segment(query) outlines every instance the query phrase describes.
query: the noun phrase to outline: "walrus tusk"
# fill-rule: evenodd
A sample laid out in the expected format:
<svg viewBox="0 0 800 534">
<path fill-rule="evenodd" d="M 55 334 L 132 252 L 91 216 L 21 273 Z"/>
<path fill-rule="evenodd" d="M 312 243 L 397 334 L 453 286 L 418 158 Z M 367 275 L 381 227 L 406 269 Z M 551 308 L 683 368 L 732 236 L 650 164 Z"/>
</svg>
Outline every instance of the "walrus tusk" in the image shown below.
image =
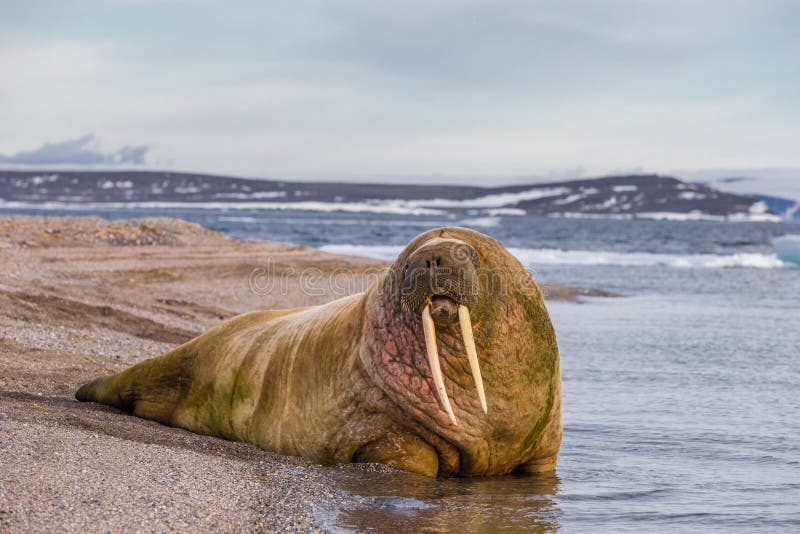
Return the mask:
<svg viewBox="0 0 800 534">
<path fill-rule="evenodd" d="M 445 387 L 439 359 L 434 322 L 430 314 L 430 302 L 424 308 L 422 312 L 422 321 L 428 359 L 437 393 L 441 404 L 448 415 L 453 425 L 457 425 L 458 423 L 451 406 Z"/>
<path fill-rule="evenodd" d="M 469 310 L 465 305 L 458 305 L 458 315 L 463 339 L 471 370 L 478 393 L 481 406 L 485 414 L 488 414 L 486 398 L 475 344 L 473 334 Z"/>
</svg>

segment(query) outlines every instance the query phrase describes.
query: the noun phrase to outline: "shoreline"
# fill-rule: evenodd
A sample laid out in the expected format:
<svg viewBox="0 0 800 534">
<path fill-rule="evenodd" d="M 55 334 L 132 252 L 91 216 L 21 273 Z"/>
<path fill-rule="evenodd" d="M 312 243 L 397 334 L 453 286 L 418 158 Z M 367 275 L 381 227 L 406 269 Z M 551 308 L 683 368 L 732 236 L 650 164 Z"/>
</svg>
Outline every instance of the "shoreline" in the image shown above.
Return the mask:
<svg viewBox="0 0 800 534">
<path fill-rule="evenodd" d="M 388 265 L 380 260 L 331 254 L 308 247 L 283 243 L 238 240 L 188 222 L 163 218 L 110 222 L 96 217 L 60 218 L 0 215 L 0 435 L 0 529 L 11 531 L 45 531 L 56 525 L 65 530 L 120 530 L 135 524 L 144 531 L 206 527 L 216 530 L 317 530 L 321 516 L 346 506 L 359 506 L 359 497 L 350 495 L 333 480 L 340 470 L 359 472 L 386 469 L 362 464 L 328 468 L 297 458 L 280 456 L 250 445 L 195 434 L 126 415 L 105 406 L 78 403 L 72 396 L 79 385 L 100 375 L 112 374 L 144 359 L 158 355 L 212 327 L 220 321 L 251 310 L 321 304 L 336 297 L 322 287 L 309 287 L 297 274 L 311 268 L 335 281 L 335 273 L 346 270 L 350 276 L 341 290 L 352 292 L 370 281 L 370 274 Z M 549 299 L 573 300 L 583 296 L 609 296 L 602 291 L 544 285 Z"/>
</svg>

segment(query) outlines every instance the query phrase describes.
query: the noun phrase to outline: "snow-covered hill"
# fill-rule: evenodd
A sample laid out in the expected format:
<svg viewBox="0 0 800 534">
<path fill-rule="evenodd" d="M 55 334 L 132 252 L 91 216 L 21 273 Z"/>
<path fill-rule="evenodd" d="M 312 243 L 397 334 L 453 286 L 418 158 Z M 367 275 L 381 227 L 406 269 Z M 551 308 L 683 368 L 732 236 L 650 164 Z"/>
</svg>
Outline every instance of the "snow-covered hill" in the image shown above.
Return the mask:
<svg viewBox="0 0 800 534">
<path fill-rule="evenodd" d="M 713 188 L 656 175 L 628 175 L 552 183 L 496 187 L 308 182 L 257 180 L 196 174 L 146 171 L 62 171 L 0 171 L 0 207 L 88 207 L 93 205 L 167 208 L 175 207 L 247 209 L 278 209 L 332 211 L 360 211 L 416 214 L 458 212 L 498 215 L 533 215 L 575 217 L 648 218 L 683 220 L 732 220 L 775 221 L 780 220 L 764 202 L 753 197 L 721 192 Z"/>
</svg>

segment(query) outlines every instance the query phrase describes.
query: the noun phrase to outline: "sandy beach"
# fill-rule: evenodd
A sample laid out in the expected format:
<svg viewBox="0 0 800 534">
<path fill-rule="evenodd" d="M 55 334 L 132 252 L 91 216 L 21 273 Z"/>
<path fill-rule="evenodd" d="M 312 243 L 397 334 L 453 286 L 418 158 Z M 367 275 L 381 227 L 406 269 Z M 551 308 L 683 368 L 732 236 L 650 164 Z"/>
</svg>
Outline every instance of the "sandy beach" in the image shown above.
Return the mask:
<svg viewBox="0 0 800 534">
<path fill-rule="evenodd" d="M 204 528 L 227 531 L 324 529 L 329 511 L 358 502 L 334 481 L 336 470 L 376 470 L 375 466 L 320 467 L 300 459 L 275 455 L 250 445 L 201 436 L 126 415 L 106 406 L 78 403 L 72 396 L 79 385 L 91 379 L 119 371 L 134 363 L 158 355 L 234 315 L 253 310 L 320 304 L 365 288 L 385 263 L 374 259 L 333 255 L 312 248 L 284 243 L 236 240 L 192 224 L 167 218 L 111 222 L 96 218 L 59 218 L 0 216 L 0 531 L 33 532 L 50 530 L 133 531 L 144 532 Z M 557 286 L 542 286 L 549 299 L 572 299 L 585 295 L 602 296 L 604 292 Z"/>
</svg>

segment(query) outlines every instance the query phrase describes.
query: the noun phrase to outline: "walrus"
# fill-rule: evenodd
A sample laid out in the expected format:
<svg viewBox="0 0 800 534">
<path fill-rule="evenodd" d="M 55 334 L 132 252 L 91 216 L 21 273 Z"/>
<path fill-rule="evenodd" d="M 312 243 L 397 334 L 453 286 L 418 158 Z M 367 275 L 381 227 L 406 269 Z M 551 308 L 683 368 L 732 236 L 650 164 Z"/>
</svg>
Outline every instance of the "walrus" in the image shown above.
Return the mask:
<svg viewBox="0 0 800 534">
<path fill-rule="evenodd" d="M 246 313 L 225 321 L 200 336 L 156 358 L 145 360 L 115 375 L 84 384 L 76 393 L 77 400 L 107 404 L 134 415 L 203 434 L 247 442 L 276 453 L 303 457 L 323 465 L 351 462 L 376 462 L 428 476 L 477 476 L 554 470 L 562 436 L 560 363 L 555 333 L 541 293 L 529 272 L 496 240 L 473 230 L 446 226 L 418 235 L 364 293 L 348 296 L 320 306 Z"/>
</svg>

